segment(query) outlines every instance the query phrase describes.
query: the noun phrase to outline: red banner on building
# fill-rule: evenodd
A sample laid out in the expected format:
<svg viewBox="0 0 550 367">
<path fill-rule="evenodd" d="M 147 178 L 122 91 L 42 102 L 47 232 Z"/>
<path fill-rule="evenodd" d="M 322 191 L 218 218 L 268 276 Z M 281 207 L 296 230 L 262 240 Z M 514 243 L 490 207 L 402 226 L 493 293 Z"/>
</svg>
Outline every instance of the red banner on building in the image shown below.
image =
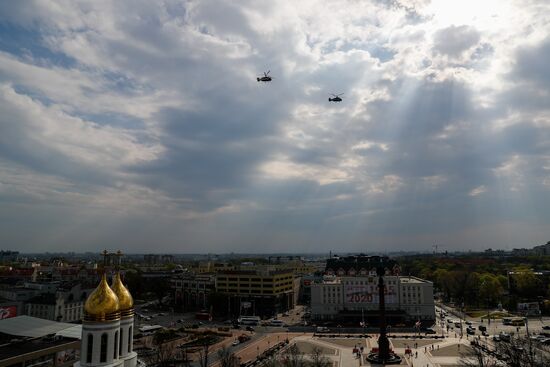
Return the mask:
<svg viewBox="0 0 550 367">
<path fill-rule="evenodd" d="M 0 319 L 5 319 L 17 316 L 17 306 L 0 306 Z"/>
</svg>

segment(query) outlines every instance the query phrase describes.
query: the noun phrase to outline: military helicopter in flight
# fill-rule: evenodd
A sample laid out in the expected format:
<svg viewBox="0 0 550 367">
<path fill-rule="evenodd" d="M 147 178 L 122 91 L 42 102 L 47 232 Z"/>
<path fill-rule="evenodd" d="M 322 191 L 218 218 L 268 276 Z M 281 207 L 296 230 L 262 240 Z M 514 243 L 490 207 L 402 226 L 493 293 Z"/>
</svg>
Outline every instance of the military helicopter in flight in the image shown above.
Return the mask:
<svg viewBox="0 0 550 367">
<path fill-rule="evenodd" d="M 345 93 L 341 93 L 339 94 L 330 94 L 334 97 L 332 98 L 329 97 L 328 101 L 331 102 L 341 102 L 342 100 L 343 99 L 339 97 Z"/>
<path fill-rule="evenodd" d="M 264 75 L 260 77 L 257 77 L 257 81 L 260 82 L 268 82 L 272 81 L 272 77 L 268 75 L 271 72 L 269 71 L 265 72 L 264 71 Z"/>
</svg>

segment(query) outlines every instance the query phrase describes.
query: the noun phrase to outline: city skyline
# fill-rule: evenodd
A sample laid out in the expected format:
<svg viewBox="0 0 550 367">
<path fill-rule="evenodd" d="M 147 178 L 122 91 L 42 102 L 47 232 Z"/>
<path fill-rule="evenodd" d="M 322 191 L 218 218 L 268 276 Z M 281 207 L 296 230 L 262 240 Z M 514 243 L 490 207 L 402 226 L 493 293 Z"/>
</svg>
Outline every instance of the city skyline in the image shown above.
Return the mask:
<svg viewBox="0 0 550 367">
<path fill-rule="evenodd" d="M 531 247 L 548 242 L 550 223 L 550 70 L 545 64 L 550 55 L 550 4 L 545 1 L 496 0 L 451 2 L 440 0 L 306 2 L 184 2 L 167 0 L 158 2 L 0 2 L 0 247 L 22 252 L 87 252 L 114 246 L 130 253 L 300 253 L 430 251 L 436 243 L 440 252 Z M 255 79 L 269 70 L 273 80 L 265 84 Z M 343 93 L 341 103 L 328 102 L 331 93 Z"/>
</svg>

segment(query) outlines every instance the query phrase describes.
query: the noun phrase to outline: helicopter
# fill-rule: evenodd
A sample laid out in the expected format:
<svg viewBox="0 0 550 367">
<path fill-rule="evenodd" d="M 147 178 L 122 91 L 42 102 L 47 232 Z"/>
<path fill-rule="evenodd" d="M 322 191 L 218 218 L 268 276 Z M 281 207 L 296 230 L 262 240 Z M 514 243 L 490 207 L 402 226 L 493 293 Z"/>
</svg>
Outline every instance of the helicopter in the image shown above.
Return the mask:
<svg viewBox="0 0 550 367">
<path fill-rule="evenodd" d="M 345 93 L 341 93 L 339 94 L 330 94 L 334 97 L 332 98 L 329 97 L 328 101 L 331 102 L 341 102 L 342 100 L 343 99 L 339 97 Z"/>
<path fill-rule="evenodd" d="M 267 75 L 271 72 L 269 71 L 265 72 L 264 71 L 264 75 L 260 77 L 257 77 L 257 81 L 260 82 L 260 81 L 264 82 L 268 82 L 272 81 L 272 77 Z"/>
</svg>

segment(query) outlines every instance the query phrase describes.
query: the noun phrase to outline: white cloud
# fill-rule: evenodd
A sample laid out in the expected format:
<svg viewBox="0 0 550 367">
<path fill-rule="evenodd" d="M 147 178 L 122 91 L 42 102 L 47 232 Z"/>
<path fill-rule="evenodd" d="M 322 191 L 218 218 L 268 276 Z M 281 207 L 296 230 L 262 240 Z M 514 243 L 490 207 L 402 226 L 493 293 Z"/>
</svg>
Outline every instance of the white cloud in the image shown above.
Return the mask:
<svg viewBox="0 0 550 367">
<path fill-rule="evenodd" d="M 550 23 L 548 2 L 500 0 L 451 2 L 444 0 L 358 1 L 189 2 L 167 0 L 158 2 L 65 1 L 7 2 L 0 4 L 0 21 L 14 34 L 0 42 L 1 125 L 0 148 L 0 198 L 19 208 L 12 214 L 24 218 L 28 212 L 17 204 L 36 203 L 35 223 L 45 223 L 58 213 L 82 218 L 62 237 L 51 234 L 61 224 L 52 222 L 50 231 L 37 224 L 36 236 L 24 240 L 35 245 L 46 232 L 50 244 L 78 239 L 74 234 L 101 215 L 105 237 L 88 234 L 87 247 L 95 240 L 117 241 L 123 230 L 145 221 L 151 234 L 165 234 L 168 250 L 179 244 L 182 233 L 189 233 L 189 244 L 216 250 L 233 243 L 256 241 L 260 235 L 250 223 L 260 218 L 273 225 L 270 238 L 303 245 L 319 237 L 317 224 L 328 218 L 346 218 L 333 227 L 327 226 L 324 247 L 339 235 L 358 247 L 370 240 L 383 244 L 412 236 L 416 246 L 437 237 L 431 222 L 438 222 L 446 231 L 485 240 L 469 212 L 481 196 L 489 202 L 484 216 L 509 221 L 497 208 L 497 195 L 534 195 L 547 188 L 548 77 L 544 65 Z M 270 68 L 275 79 L 269 84 L 256 83 L 255 75 Z M 345 92 L 342 104 L 328 104 L 328 94 Z M 139 231 L 131 240 L 144 244 L 150 237 Z M 358 228 L 367 220 L 373 233 L 366 237 Z M 18 234 L 10 231 L 5 240 L 17 242 Z M 454 220 L 444 221 L 450 212 Z"/>
</svg>

